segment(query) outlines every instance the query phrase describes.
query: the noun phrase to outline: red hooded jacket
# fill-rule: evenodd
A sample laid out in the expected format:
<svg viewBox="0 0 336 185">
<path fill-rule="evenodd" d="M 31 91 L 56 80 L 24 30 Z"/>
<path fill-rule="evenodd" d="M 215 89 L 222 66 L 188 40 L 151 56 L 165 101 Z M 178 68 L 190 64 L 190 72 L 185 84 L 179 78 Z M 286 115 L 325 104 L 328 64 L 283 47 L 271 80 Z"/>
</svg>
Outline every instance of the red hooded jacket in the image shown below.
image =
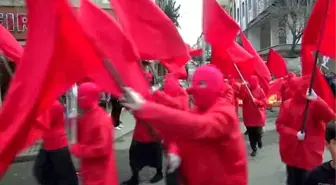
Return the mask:
<svg viewBox="0 0 336 185">
<path fill-rule="evenodd" d="M 295 74 L 293 73 L 289 73 L 285 79 L 283 83 L 282 87 L 280 91 L 281 91 L 281 96 L 282 102 L 283 102 L 293 97 L 294 95 L 293 91 L 290 87 L 290 84 L 293 78 L 295 78 Z"/>
<path fill-rule="evenodd" d="M 250 83 L 250 89 L 255 101 L 253 101 L 250 95 L 245 87 L 241 87 L 238 96 L 243 102 L 242 109 L 243 113 L 243 117 L 245 126 L 252 127 L 257 127 L 264 126 L 266 121 L 266 96 L 263 90 L 259 85 L 258 78 L 255 76 L 251 76 Z"/>
<path fill-rule="evenodd" d="M 282 161 L 287 165 L 308 170 L 310 170 L 322 163 L 325 144 L 325 123 L 335 119 L 335 114 L 331 108 L 320 98 L 315 101 L 311 101 L 308 111 L 308 117 L 305 132 L 305 138 L 302 142 L 297 139 L 297 134 L 301 129 L 306 101 L 305 94 L 308 87 L 308 83 L 299 77 L 296 81 L 295 86 L 291 88 L 295 93 L 294 97 L 284 102 L 281 109 L 278 117 L 276 121 L 276 127 L 279 134 L 279 148 Z"/>
<path fill-rule="evenodd" d="M 219 70 L 214 67 L 208 65 L 199 67 L 194 74 L 191 92 L 194 98 L 196 109 L 190 112 L 176 109 L 148 101 L 144 105 L 141 110 L 135 112 L 135 116 L 144 120 L 164 134 L 177 138 L 178 148 L 178 155 L 182 158 L 181 168 L 181 172 L 186 184 L 191 185 L 247 185 L 247 164 L 245 143 L 239 129 L 239 121 L 235 109 L 226 99 L 222 97 L 222 92 L 224 84 L 223 77 Z"/>
<path fill-rule="evenodd" d="M 56 100 L 48 111 L 46 115 L 50 125 L 49 129 L 45 131 L 42 137 L 43 141 L 43 148 L 46 150 L 54 150 L 66 147 L 68 146 L 68 142 L 65 127 L 65 122 L 64 124 L 65 119 L 64 112 L 64 108 L 60 102 Z"/>
<path fill-rule="evenodd" d="M 98 106 L 99 94 L 98 88 L 92 83 L 84 83 L 79 86 L 78 95 L 78 101 L 79 107 L 85 112 L 78 120 L 78 143 L 74 144 L 71 149 L 72 154 L 80 159 L 81 171 L 83 185 L 116 185 L 118 184 L 115 160 L 115 156 L 113 146 L 113 136 L 111 119 L 106 112 Z"/>
</svg>

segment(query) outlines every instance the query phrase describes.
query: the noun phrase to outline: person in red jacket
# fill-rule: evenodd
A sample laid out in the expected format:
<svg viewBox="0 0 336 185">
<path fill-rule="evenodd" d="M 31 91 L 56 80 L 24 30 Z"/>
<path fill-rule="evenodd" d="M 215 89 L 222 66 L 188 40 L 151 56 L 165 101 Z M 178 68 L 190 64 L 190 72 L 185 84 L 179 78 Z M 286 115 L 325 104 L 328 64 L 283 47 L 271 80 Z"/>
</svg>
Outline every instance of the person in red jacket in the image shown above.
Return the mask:
<svg viewBox="0 0 336 185">
<path fill-rule="evenodd" d="M 165 135 L 177 138 L 178 148 L 176 153 L 182 160 L 180 168 L 184 180 L 183 184 L 194 185 L 247 185 L 247 165 L 246 150 L 243 137 L 240 132 L 239 127 L 239 121 L 233 105 L 227 102 L 224 96 L 223 91 L 226 85 L 223 80 L 223 76 L 217 68 L 211 65 L 205 65 L 197 68 L 193 77 L 191 89 L 189 90 L 194 98 L 195 108 L 190 111 L 179 110 L 163 105 L 158 104 L 144 99 L 141 95 L 129 88 L 125 88 L 130 98 L 123 103 L 125 107 L 131 109 L 137 118 L 144 120 Z"/>
<path fill-rule="evenodd" d="M 75 168 L 72 162 L 70 153 L 68 147 L 68 142 L 66 133 L 64 120 L 65 120 L 64 112 L 64 108 L 59 101 L 55 100 L 46 114 L 40 118 L 44 119 L 39 121 L 49 122 L 49 129 L 45 131 L 42 137 L 43 143 L 43 147 L 39 152 L 36 161 L 34 165 L 34 174 L 38 182 L 42 185 L 78 185 L 78 180 Z"/>
<path fill-rule="evenodd" d="M 281 159 L 286 165 L 287 171 L 287 185 L 302 185 L 309 171 L 322 163 L 325 143 L 324 138 L 326 123 L 335 119 L 335 114 L 331 108 L 313 91 L 311 95 L 306 95 L 309 83 L 310 76 L 305 76 L 303 77 L 296 77 L 291 86 L 291 88 L 294 92 L 294 96 L 290 99 L 284 102 L 276 121 L 276 126 L 279 137 L 279 147 Z M 304 112 L 307 99 L 311 101 L 308 110 L 308 115 L 305 129 L 301 132 L 304 116 Z"/>
<path fill-rule="evenodd" d="M 259 86 L 259 82 L 257 76 L 251 76 L 249 83 L 249 87 L 252 94 L 252 98 L 246 87 L 241 87 L 239 91 L 238 97 L 243 101 L 243 108 L 242 106 L 244 123 L 247 129 L 247 132 L 252 150 L 251 156 L 256 156 L 258 148 L 256 147 L 262 148 L 263 144 L 262 143 L 262 138 L 263 126 L 265 126 L 266 118 L 266 96 L 264 93 L 263 89 Z"/>
<path fill-rule="evenodd" d="M 89 82 L 80 84 L 78 91 L 78 105 L 82 114 L 78 120 L 78 139 L 77 143 L 73 144 L 71 148 L 71 153 L 75 156 L 80 159 L 82 182 L 83 185 L 116 185 L 118 181 L 117 177 L 114 150 L 113 147 L 113 141 L 112 122 L 105 110 L 98 106 L 100 92 L 97 86 L 94 83 Z"/>
</svg>

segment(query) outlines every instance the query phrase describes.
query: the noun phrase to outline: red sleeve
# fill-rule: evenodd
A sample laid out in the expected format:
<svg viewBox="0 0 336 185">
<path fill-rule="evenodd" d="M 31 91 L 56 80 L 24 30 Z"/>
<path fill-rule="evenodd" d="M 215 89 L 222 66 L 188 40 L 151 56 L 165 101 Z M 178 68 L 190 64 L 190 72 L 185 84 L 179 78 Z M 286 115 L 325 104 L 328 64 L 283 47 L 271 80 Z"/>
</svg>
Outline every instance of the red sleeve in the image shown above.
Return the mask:
<svg viewBox="0 0 336 185">
<path fill-rule="evenodd" d="M 287 126 L 287 124 L 291 121 L 287 119 L 289 118 L 288 115 L 288 101 L 285 106 L 284 104 L 280 109 L 280 111 L 275 123 L 276 123 L 276 128 L 278 133 L 281 134 L 285 134 L 296 135 L 297 133 L 297 131 Z"/>
<path fill-rule="evenodd" d="M 255 102 L 257 106 L 263 107 L 266 106 L 267 102 L 266 96 L 262 88 L 261 87 L 259 91 L 260 95 L 257 97 L 259 98 L 254 100 L 257 102 Z"/>
<path fill-rule="evenodd" d="M 246 90 L 247 92 L 246 86 L 242 85 L 241 84 L 239 88 L 236 88 L 236 94 L 237 98 L 241 99 L 242 100 L 246 98 L 246 93 L 247 95 Z"/>
<path fill-rule="evenodd" d="M 191 139 L 210 138 L 216 139 L 225 135 L 230 135 L 238 121 L 234 106 L 230 105 L 224 100 L 219 100 L 216 105 L 213 106 L 212 110 L 210 110 L 205 114 L 198 114 L 180 110 L 175 109 L 155 103 L 151 102 L 146 102 L 143 107 L 140 111 L 135 112 L 135 116 L 145 121 L 150 124 L 155 128 L 165 133 L 171 137 L 178 137 Z"/>
<path fill-rule="evenodd" d="M 178 102 L 176 102 L 176 100 L 165 93 L 161 91 L 156 91 L 155 93 L 154 91 L 153 97 L 155 102 L 162 104 L 166 106 L 172 107 L 175 108 L 179 108 L 180 106 Z"/>
<path fill-rule="evenodd" d="M 166 144 L 167 148 L 167 153 L 169 153 L 179 155 L 179 151 L 177 146 L 175 142 L 170 142 Z"/>
<path fill-rule="evenodd" d="M 89 144 L 91 145 L 85 144 L 79 144 L 79 150 L 78 157 L 83 158 L 96 158 L 103 157 L 109 154 L 107 149 L 111 143 L 110 138 L 111 138 L 110 133 L 111 131 L 107 128 L 99 125 L 95 127 L 94 127 L 91 132 L 89 137 L 92 137 L 92 141 L 96 141 Z"/>
<path fill-rule="evenodd" d="M 318 99 L 318 100 L 314 102 L 314 111 L 316 114 L 314 115 L 314 119 L 317 121 L 322 121 L 326 123 L 331 122 L 329 121 L 335 120 L 335 113 L 323 99 L 319 98 Z"/>
</svg>

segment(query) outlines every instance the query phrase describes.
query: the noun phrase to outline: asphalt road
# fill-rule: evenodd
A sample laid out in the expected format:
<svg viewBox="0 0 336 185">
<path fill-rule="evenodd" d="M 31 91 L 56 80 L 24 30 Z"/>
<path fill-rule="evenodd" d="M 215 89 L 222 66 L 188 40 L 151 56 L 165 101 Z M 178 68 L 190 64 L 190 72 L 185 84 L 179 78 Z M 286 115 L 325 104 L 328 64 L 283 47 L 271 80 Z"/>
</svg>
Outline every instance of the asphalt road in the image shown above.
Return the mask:
<svg viewBox="0 0 336 185">
<path fill-rule="evenodd" d="M 276 133 L 273 128 L 265 129 L 264 138 L 264 148 L 259 152 L 257 157 L 253 158 L 249 157 L 249 185 L 281 185 L 285 184 L 285 170 L 284 166 L 280 160 L 278 149 L 278 138 Z M 0 180 L 0 185 L 38 185 L 31 174 L 33 162 L 25 162 L 23 163 L 16 163 L 11 166 L 4 178 Z M 123 137 L 118 139 L 115 144 L 117 158 L 118 168 L 118 176 L 120 182 L 127 180 L 130 176 L 130 171 L 128 163 L 128 150 L 130 143 L 132 134 L 128 134 Z M 141 184 L 145 185 L 148 184 L 149 179 L 154 175 L 155 171 L 149 168 L 145 168 L 141 173 Z M 329 160 L 330 158 L 329 154 L 325 154 L 325 160 Z M 158 185 L 164 185 L 163 181 L 155 184 Z M 246 147 L 249 148 L 247 138 L 246 138 Z M 268 121 L 274 121 L 274 119 Z"/>
</svg>

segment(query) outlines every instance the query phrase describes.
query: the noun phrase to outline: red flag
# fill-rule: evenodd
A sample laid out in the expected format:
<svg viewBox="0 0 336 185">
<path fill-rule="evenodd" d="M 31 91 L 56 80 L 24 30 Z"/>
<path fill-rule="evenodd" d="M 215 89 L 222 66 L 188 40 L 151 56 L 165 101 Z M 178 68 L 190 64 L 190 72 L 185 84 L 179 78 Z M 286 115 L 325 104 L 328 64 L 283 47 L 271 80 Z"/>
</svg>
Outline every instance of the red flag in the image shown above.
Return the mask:
<svg viewBox="0 0 336 185">
<path fill-rule="evenodd" d="M 111 4 L 116 15 L 124 30 L 129 34 L 140 54 L 140 58 L 143 60 L 165 60 L 175 58 L 184 58 L 185 60 L 189 60 L 190 56 L 189 57 L 188 49 L 185 44 L 174 24 L 166 14 L 151 0 L 138 0 L 134 1 L 126 0 L 110 0 Z M 175 60 L 178 61 L 182 61 L 182 63 L 176 63 L 177 66 L 183 66 L 183 60 Z"/>
<path fill-rule="evenodd" d="M 221 50 L 225 48 L 232 43 L 235 39 L 240 29 L 239 25 L 235 22 L 216 0 L 203 0 L 203 31 L 206 41 L 212 46 L 216 45 L 216 47 L 220 47 L 221 48 L 216 48 L 217 50 Z"/>
<path fill-rule="evenodd" d="M 234 62 L 236 64 L 244 78 L 247 79 L 252 75 L 253 75 L 254 70 L 250 67 L 252 66 L 254 61 L 254 57 L 243 49 L 240 45 L 235 42 L 231 42 L 233 43 L 225 50 L 217 50 L 217 48 L 216 47 L 212 48 L 211 63 L 221 70 L 221 71 L 225 76 L 229 76 L 230 75 L 236 78 L 240 78 L 240 77 L 237 71 L 234 66 Z"/>
<path fill-rule="evenodd" d="M 335 112 L 336 108 L 335 103 L 335 99 L 333 94 L 323 75 L 320 70 L 315 65 L 314 58 L 310 49 L 310 48 L 306 47 L 306 46 L 302 48 L 301 53 L 301 55 L 302 75 L 311 75 L 312 73 L 313 67 L 317 68 L 316 74 L 313 86 L 313 88 L 319 97 L 320 96 Z"/>
<path fill-rule="evenodd" d="M 178 79 L 187 79 L 188 77 L 188 75 L 185 67 L 183 66 L 184 67 L 179 67 L 173 64 L 169 64 L 168 62 L 162 62 L 162 65 L 167 69 L 168 73 L 172 73 L 174 77 L 175 76 Z"/>
<path fill-rule="evenodd" d="M 189 52 L 190 56 L 194 56 L 193 57 L 197 56 L 201 56 L 203 53 L 203 49 L 194 49 L 190 48 Z"/>
<path fill-rule="evenodd" d="M 255 57 L 254 66 L 255 75 L 259 78 L 260 84 L 263 89 L 265 92 L 266 95 L 269 89 L 269 83 L 271 80 L 271 74 L 262 58 L 259 55 L 252 45 L 246 37 L 242 31 L 240 34 L 240 35 L 243 47 L 244 48 L 253 56 Z"/>
<path fill-rule="evenodd" d="M 335 0 L 317 0 L 310 16 L 303 34 L 302 41 L 302 47 L 307 46 L 311 47 L 314 51 L 318 51 L 322 54 L 328 56 L 332 58 L 336 58 L 336 46 L 335 48 L 336 42 L 335 35 L 336 29 L 335 31 L 336 14 L 335 9 L 336 5 Z"/>
<path fill-rule="evenodd" d="M 0 23 L 0 49 L 7 58 L 16 63 L 19 63 L 21 57 L 23 53 L 23 48 L 12 35 L 13 34 L 9 33 Z"/>
<path fill-rule="evenodd" d="M 269 87 L 269 91 L 267 95 L 267 102 L 268 106 L 276 106 L 280 105 L 281 101 L 281 89 L 283 85 L 283 80 L 282 78 L 278 78 L 270 82 Z"/>
<path fill-rule="evenodd" d="M 0 114 L 0 120 L 1 124 L 0 129 L 0 141 L 1 145 L 0 150 L 0 177 L 4 174 L 9 165 L 18 153 L 25 147 L 38 139 L 40 135 L 33 128 L 36 124 L 37 117 L 46 111 L 54 100 L 62 94 L 76 82 L 87 76 L 88 72 L 99 73 L 103 76 L 101 79 L 108 81 L 108 74 L 101 61 L 97 56 L 91 44 L 87 39 L 83 31 L 73 15 L 73 10 L 69 5 L 67 0 L 26 0 L 26 6 L 29 20 L 28 27 L 28 35 L 27 44 L 22 58 L 14 76 L 5 101 Z M 30 143 L 25 142 L 30 140 Z"/>
<path fill-rule="evenodd" d="M 87 0 L 81 0 L 81 5 L 78 14 L 79 20 L 83 28 L 86 32 L 88 36 L 92 39 L 92 43 L 101 51 L 102 58 L 105 58 L 109 60 L 119 73 L 119 74 L 123 81 L 127 86 L 131 87 L 145 96 L 149 95 L 149 85 L 141 68 L 137 61 L 138 56 L 129 38 L 122 32 L 121 28 L 117 22 L 106 12 L 101 9 L 93 3 Z M 120 90 L 115 83 L 105 83 L 104 87 L 104 91 L 110 92 L 116 97 L 120 96 Z"/>
<path fill-rule="evenodd" d="M 286 62 L 281 55 L 274 50 L 270 48 L 268 56 L 267 63 L 266 63 L 268 68 L 270 72 L 276 76 L 278 78 L 280 78 L 287 75 L 288 73 Z"/>
</svg>

